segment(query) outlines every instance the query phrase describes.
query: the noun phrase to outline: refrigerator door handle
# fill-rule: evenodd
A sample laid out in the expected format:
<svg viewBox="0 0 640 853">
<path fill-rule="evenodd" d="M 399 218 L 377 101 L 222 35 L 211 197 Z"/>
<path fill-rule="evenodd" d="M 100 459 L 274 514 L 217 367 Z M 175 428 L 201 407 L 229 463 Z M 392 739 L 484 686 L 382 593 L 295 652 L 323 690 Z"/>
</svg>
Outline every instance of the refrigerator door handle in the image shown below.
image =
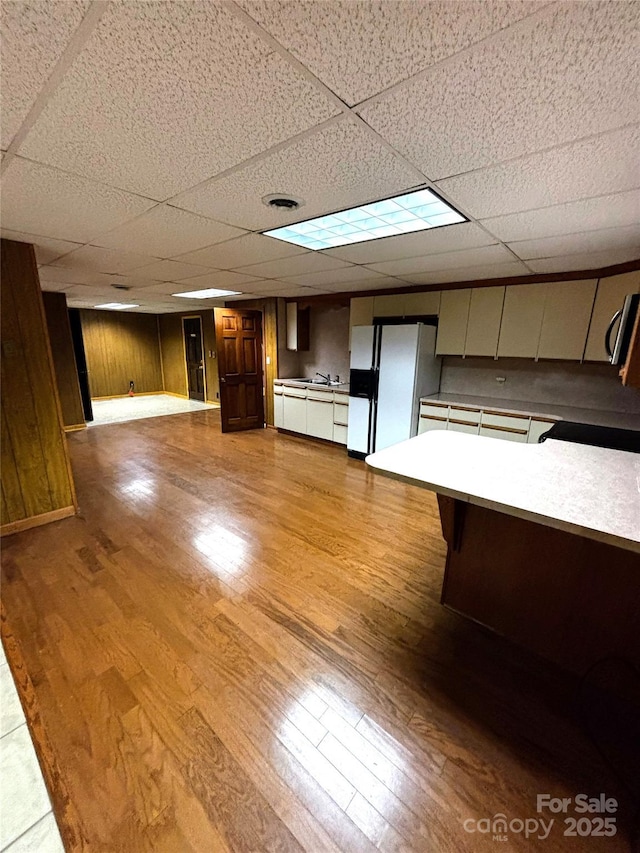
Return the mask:
<svg viewBox="0 0 640 853">
<path fill-rule="evenodd" d="M 613 356 L 613 352 L 611 344 L 611 337 L 615 324 L 619 319 L 623 313 L 623 309 L 619 309 L 614 315 L 611 320 L 607 329 L 605 336 L 605 348 L 610 361 Z"/>
</svg>

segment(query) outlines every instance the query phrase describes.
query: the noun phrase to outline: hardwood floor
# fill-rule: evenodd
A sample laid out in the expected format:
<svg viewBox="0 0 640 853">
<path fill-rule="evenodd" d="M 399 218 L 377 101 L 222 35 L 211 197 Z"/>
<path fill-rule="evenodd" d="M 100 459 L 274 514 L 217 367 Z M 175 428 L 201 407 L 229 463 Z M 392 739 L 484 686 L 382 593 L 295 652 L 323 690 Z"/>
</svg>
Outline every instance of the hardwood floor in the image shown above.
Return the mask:
<svg viewBox="0 0 640 853">
<path fill-rule="evenodd" d="M 22 655 L 47 743 L 46 774 L 68 849 L 99 851 L 349 851 L 495 851 L 491 834 L 464 831 L 500 812 L 509 819 L 557 819 L 546 842 L 511 830 L 502 850 L 627 850 L 633 804 L 578 723 L 577 685 L 567 676 L 443 609 L 439 603 L 445 555 L 435 495 L 377 476 L 340 449 L 266 431 L 221 435 L 217 410 L 89 429 L 68 436 L 80 503 L 80 516 L 13 536 L 4 543 L 3 591 L 9 656 Z M 564 838 L 563 815 L 536 814 L 537 793 L 570 798 L 581 792 L 619 798 L 617 837 Z"/>
</svg>

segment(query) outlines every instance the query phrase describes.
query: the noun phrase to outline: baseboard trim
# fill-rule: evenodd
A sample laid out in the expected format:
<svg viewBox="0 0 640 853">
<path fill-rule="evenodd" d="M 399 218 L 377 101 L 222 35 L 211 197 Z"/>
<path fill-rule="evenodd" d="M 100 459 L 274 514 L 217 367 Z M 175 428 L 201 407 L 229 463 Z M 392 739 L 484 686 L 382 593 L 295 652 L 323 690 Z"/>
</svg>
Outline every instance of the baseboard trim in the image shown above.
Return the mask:
<svg viewBox="0 0 640 853">
<path fill-rule="evenodd" d="M 76 424 L 64 426 L 64 433 L 78 431 L 88 428 L 86 422 L 81 424 Z"/>
<path fill-rule="evenodd" d="M 173 392 L 168 391 L 164 391 L 162 392 L 158 392 L 163 394 L 181 399 L 187 400 L 189 399 L 188 395 L 181 394 Z"/>
<path fill-rule="evenodd" d="M 91 397 L 92 401 L 101 401 L 113 399 L 122 399 L 131 396 L 137 397 L 168 394 L 171 393 L 161 390 L 160 391 L 140 392 L 134 392 L 133 396 L 128 394 L 128 393 L 116 395 L 112 395 L 96 397 Z"/>
<path fill-rule="evenodd" d="M 340 442 L 336 442 L 332 440 L 329 440 L 310 435 L 289 430 L 279 427 L 273 427 L 280 434 L 290 437 L 297 438 L 323 445 L 338 448 L 346 448 L 346 446 Z M 271 425 L 267 425 L 268 428 Z"/>
<path fill-rule="evenodd" d="M 76 514 L 76 508 L 73 506 L 68 506 L 45 513 L 5 524 L 0 527 L 0 537 L 11 535 L 36 527 L 44 525 L 70 517 Z"/>
</svg>

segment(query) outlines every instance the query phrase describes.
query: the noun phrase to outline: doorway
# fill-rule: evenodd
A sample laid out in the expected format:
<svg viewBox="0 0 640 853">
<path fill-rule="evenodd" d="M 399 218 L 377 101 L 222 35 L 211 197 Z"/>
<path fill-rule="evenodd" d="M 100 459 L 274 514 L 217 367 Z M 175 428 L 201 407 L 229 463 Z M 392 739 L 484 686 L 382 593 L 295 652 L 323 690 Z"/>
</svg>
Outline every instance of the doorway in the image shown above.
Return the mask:
<svg viewBox="0 0 640 853">
<path fill-rule="evenodd" d="M 199 316 L 183 318 L 183 333 L 184 337 L 188 395 L 189 399 L 205 402 L 206 392 L 203 350 L 202 322 Z"/>
<path fill-rule="evenodd" d="M 215 308 L 214 312 L 220 386 L 221 428 L 223 433 L 264 427 L 264 396 L 262 358 L 262 311 L 225 308 Z"/>
</svg>

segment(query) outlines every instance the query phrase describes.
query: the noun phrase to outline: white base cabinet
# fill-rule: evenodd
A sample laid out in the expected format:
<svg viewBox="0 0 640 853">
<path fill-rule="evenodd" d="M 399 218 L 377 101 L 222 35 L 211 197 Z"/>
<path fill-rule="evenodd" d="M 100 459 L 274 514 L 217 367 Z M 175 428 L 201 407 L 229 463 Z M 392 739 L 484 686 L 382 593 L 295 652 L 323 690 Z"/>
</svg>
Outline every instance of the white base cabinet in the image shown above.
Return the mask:
<svg viewBox="0 0 640 853">
<path fill-rule="evenodd" d="M 523 443 L 537 443 L 540 436 L 551 428 L 555 420 L 551 418 L 538 418 L 524 414 L 509 413 L 496 410 L 475 408 L 470 406 L 459 406 L 428 400 L 421 400 L 419 412 L 418 434 L 433 430 L 444 429 Z"/>
<path fill-rule="evenodd" d="M 289 384 L 282 380 L 274 384 L 274 423 L 276 427 L 320 439 L 346 445 L 349 401 L 348 393 L 322 388 Z"/>
</svg>

